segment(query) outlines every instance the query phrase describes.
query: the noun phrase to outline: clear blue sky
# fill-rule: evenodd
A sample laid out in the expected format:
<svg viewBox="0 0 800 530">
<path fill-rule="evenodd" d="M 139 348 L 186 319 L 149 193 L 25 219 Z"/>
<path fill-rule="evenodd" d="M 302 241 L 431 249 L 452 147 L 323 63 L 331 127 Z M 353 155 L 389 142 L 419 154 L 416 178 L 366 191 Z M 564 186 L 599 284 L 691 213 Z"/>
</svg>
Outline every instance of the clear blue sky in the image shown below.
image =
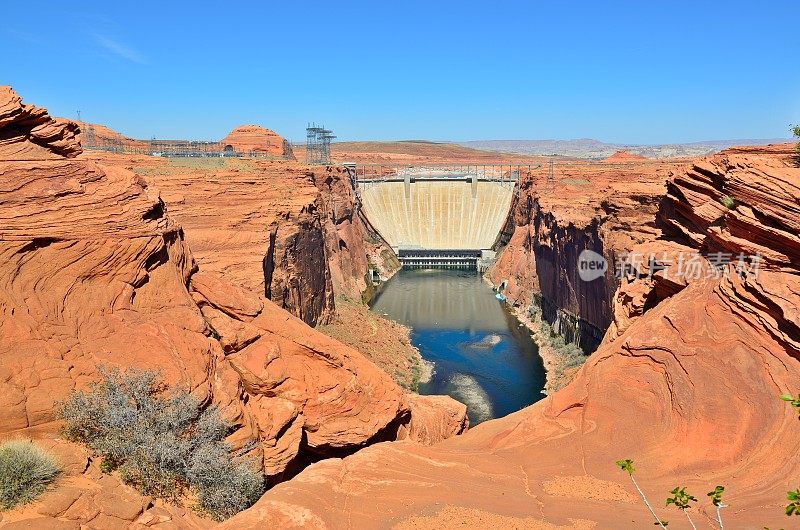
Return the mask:
<svg viewBox="0 0 800 530">
<path fill-rule="evenodd" d="M 448 2 L 444 1 L 360 2 L 317 1 L 243 2 L 102 1 L 58 2 L 31 0 L 4 2 L 0 24 L 0 84 L 12 84 L 26 101 L 48 107 L 54 114 L 73 117 L 79 108 L 85 120 L 103 123 L 132 136 L 219 139 L 238 123 L 259 123 L 293 140 L 304 138 L 306 121 L 314 120 L 334 129 L 341 139 L 429 139 L 434 140 L 591 138 L 620 143 L 663 143 L 721 139 L 789 137 L 788 126 L 800 120 L 800 1 L 666 2 Z"/>
</svg>

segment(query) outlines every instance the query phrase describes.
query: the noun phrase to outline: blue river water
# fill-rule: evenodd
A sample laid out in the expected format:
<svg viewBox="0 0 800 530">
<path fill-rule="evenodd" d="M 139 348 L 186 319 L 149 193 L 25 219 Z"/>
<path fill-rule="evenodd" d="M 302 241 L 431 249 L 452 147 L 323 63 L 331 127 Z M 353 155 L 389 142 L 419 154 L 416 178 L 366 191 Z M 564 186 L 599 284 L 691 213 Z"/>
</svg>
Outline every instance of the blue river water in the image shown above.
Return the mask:
<svg viewBox="0 0 800 530">
<path fill-rule="evenodd" d="M 412 328 L 411 341 L 419 349 L 427 367 L 419 388 L 420 394 L 447 394 L 466 404 L 471 425 L 514 412 L 543 398 L 545 372 L 538 350 L 529 333 L 495 296 L 493 290 L 484 282 L 476 271 L 429 269 L 403 270 L 382 286 L 370 309 Z"/>
</svg>

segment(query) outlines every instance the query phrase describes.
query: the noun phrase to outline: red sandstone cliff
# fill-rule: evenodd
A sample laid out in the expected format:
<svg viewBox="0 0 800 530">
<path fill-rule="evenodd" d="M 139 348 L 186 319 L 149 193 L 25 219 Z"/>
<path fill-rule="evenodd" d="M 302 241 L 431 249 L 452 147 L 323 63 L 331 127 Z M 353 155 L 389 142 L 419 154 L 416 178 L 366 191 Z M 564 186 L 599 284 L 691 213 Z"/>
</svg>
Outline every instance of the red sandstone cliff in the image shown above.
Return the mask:
<svg viewBox="0 0 800 530">
<path fill-rule="evenodd" d="M 328 322 L 334 313 L 334 296 L 341 295 L 358 301 L 373 287 L 365 279 L 370 263 L 380 265 L 385 244 L 372 236 L 362 217 L 354 209 L 354 197 L 347 173 L 335 167 L 311 167 L 291 161 L 220 159 L 176 159 L 91 152 L 82 156 L 106 165 L 134 169 L 159 188 L 172 216 L 186 231 L 186 238 L 202 270 L 223 274 L 227 280 L 250 291 L 263 293 L 274 302 L 312 325 Z"/>
<path fill-rule="evenodd" d="M 668 254 L 681 249 L 708 254 L 716 249 L 764 255 L 760 271 L 728 265 L 718 275 L 676 278 L 666 296 L 650 298 L 641 314 L 610 334 L 569 386 L 531 407 L 501 419 L 486 422 L 463 435 L 426 448 L 414 443 L 377 444 L 343 460 L 327 460 L 307 469 L 296 478 L 271 490 L 254 507 L 222 525 L 228 529 L 250 528 L 255 522 L 286 528 L 332 528 L 389 526 L 401 528 L 472 526 L 534 528 L 645 528 L 654 523 L 625 475 L 613 463 L 620 458 L 635 459 L 638 481 L 651 500 L 664 498 L 675 484 L 684 485 L 702 501 L 689 512 L 703 526 L 712 526 L 713 508 L 702 493 L 724 483 L 731 508 L 723 512 L 728 526 L 736 528 L 779 527 L 787 524 L 781 505 L 787 490 L 797 487 L 800 465 L 794 455 L 800 450 L 800 430 L 795 412 L 777 397 L 784 392 L 796 393 L 800 374 L 800 330 L 798 323 L 800 260 L 800 168 L 790 167 L 790 149 L 773 153 L 755 150 L 722 154 L 674 173 L 658 213 L 666 232 L 641 244 Z M 619 290 L 648 285 L 649 277 L 633 277 Z M 612 314 L 623 314 L 628 297 L 615 296 Z M 676 516 L 657 505 L 659 516 L 670 520 Z"/>
<path fill-rule="evenodd" d="M 542 308 L 544 318 L 569 341 L 579 343 L 585 350 L 592 351 L 601 341 L 605 330 L 613 318 L 611 303 L 616 287 L 614 266 L 610 267 L 603 278 L 590 282 L 581 281 L 578 271 L 578 257 L 583 250 L 592 250 L 606 257 L 612 264 L 616 254 L 629 250 L 635 244 L 655 238 L 658 233 L 654 216 L 658 208 L 659 198 L 665 193 L 664 182 L 675 163 L 633 165 L 623 168 L 610 168 L 599 164 L 569 165 L 555 169 L 557 182 L 548 182 L 545 169 L 525 175 L 522 180 L 520 196 L 513 208 L 512 218 L 505 230 L 508 241 L 488 275 L 495 285 L 506 283 L 505 293 L 513 305 L 529 306 L 533 301 Z"/>
<path fill-rule="evenodd" d="M 81 157 L 76 125 L 51 119 L 43 109 L 24 104 L 9 87 L 0 87 L 0 278 L 0 436 L 54 432 L 55 406 L 73 390 L 97 379 L 100 365 L 160 370 L 168 384 L 186 387 L 204 403 L 218 404 L 225 420 L 235 427 L 228 441 L 237 449 L 248 445 L 273 481 L 320 457 L 352 451 L 379 440 L 410 437 L 431 442 L 464 429 L 465 409 L 448 398 L 442 405 L 452 414 L 446 418 L 431 409 L 434 398 L 405 395 L 392 379 L 354 350 L 314 330 L 260 294 L 222 279 L 222 275 L 195 263 L 181 227 L 165 214 L 165 202 L 141 177 L 120 166 L 102 165 Z M 27 520 L 37 513 L 50 518 L 38 523 L 52 526 L 72 519 L 84 524 L 110 515 L 114 508 L 92 507 L 105 502 L 84 479 L 97 480 L 97 470 L 71 445 L 70 458 L 78 458 L 70 477 L 84 477 L 76 494 L 87 507 L 74 513 L 33 507 L 34 512 L 7 516 Z M 146 515 L 150 501 L 128 492 L 141 507 L 126 513 L 118 525 Z M 311 251 L 322 256 L 322 270 L 326 259 L 322 240 Z M 42 501 L 51 507 L 53 498 Z"/>
</svg>

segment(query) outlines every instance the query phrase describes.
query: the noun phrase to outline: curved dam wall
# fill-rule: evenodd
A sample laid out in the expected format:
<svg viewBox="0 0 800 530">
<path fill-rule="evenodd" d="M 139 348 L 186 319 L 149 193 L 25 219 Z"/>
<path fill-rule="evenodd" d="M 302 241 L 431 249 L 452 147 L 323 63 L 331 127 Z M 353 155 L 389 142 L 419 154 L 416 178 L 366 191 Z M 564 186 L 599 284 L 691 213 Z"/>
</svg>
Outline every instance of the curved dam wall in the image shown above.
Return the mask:
<svg viewBox="0 0 800 530">
<path fill-rule="evenodd" d="M 447 180 L 443 181 L 420 181 L 408 183 L 400 182 L 360 182 L 363 210 L 370 222 L 392 247 L 444 250 L 449 249 L 490 249 L 505 223 L 511 205 L 514 189 L 513 184 L 487 181 L 475 182 Z"/>
</svg>

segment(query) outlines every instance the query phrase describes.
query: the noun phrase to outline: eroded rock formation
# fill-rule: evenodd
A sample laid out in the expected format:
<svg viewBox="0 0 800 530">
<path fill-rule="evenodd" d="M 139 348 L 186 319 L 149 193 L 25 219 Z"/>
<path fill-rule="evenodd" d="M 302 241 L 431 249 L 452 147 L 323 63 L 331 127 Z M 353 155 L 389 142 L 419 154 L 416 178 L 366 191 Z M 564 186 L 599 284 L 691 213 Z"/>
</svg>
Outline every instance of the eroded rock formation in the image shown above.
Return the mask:
<svg viewBox="0 0 800 530">
<path fill-rule="evenodd" d="M 285 139 L 273 131 L 257 125 L 242 125 L 235 128 L 224 138 L 219 142 L 224 149 L 230 148 L 237 152 L 246 153 L 262 154 L 294 160 L 295 158 L 290 145 Z"/>
<path fill-rule="evenodd" d="M 376 238 L 354 207 L 355 202 L 348 174 L 338 167 L 310 167 L 289 161 L 218 159 L 176 159 L 92 152 L 83 155 L 106 166 L 134 169 L 158 187 L 172 217 L 185 229 L 187 240 L 198 263 L 204 271 L 220 273 L 229 281 L 250 291 L 263 293 L 270 299 L 311 325 L 330 321 L 335 308 L 334 297 L 340 295 L 356 300 L 371 296 L 372 284 L 365 279 L 370 266 L 380 269 L 394 257 L 383 241 Z"/>
<path fill-rule="evenodd" d="M 55 432 L 55 406 L 71 391 L 97 379 L 99 365 L 160 370 L 166 383 L 188 389 L 204 404 L 215 404 L 234 429 L 227 440 L 236 448 L 248 447 L 268 476 L 277 479 L 320 457 L 351 452 L 372 442 L 408 436 L 431 442 L 464 429 L 464 424 L 443 419 L 440 413 L 424 418 L 429 409 L 403 393 L 390 377 L 356 351 L 320 333 L 255 291 L 228 281 L 212 267 L 198 266 L 188 247 L 182 228 L 166 215 L 165 203 L 143 178 L 119 165 L 102 165 L 74 155 L 80 152 L 75 125 L 51 120 L 43 109 L 22 104 L 12 89 L 0 88 L 0 325 L 0 436 L 34 432 Z M 443 406 L 464 420 L 463 406 L 449 399 Z M 324 241 L 308 251 L 320 253 L 325 268 Z M 318 198 L 316 193 L 308 195 L 312 205 Z"/>
</svg>

